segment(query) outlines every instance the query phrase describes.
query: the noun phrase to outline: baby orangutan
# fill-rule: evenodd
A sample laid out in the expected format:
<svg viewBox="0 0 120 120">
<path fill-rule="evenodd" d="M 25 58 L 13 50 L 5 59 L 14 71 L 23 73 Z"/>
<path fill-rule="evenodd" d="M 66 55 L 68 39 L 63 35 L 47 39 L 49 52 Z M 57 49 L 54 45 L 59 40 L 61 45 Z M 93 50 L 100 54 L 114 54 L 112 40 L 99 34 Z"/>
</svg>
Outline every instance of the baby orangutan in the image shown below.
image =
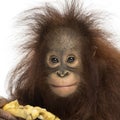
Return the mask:
<svg viewBox="0 0 120 120">
<path fill-rule="evenodd" d="M 9 82 L 9 86 L 10 96 L 9 101 L 17 99 L 20 105 L 24 105 L 38 106 L 46 109 L 57 116 L 62 120 L 120 120 L 120 51 L 116 48 L 108 41 L 110 35 L 102 28 L 98 22 L 96 15 L 93 13 L 88 12 L 78 5 L 77 1 L 71 0 L 70 4 L 66 2 L 66 8 L 60 11 L 51 6 L 47 5 L 44 7 L 39 7 L 29 10 L 25 11 L 21 22 L 28 26 L 27 31 L 23 34 L 27 35 L 24 37 L 29 39 L 27 41 L 22 47 L 25 52 L 25 56 L 12 73 L 11 78 Z M 0 114 L 0 119 L 4 118 L 4 120 L 17 120 L 19 119 L 6 112 L 2 110 L 2 106 L 6 104 L 3 101 L 1 98 L 0 107 L 1 105 Z"/>
</svg>

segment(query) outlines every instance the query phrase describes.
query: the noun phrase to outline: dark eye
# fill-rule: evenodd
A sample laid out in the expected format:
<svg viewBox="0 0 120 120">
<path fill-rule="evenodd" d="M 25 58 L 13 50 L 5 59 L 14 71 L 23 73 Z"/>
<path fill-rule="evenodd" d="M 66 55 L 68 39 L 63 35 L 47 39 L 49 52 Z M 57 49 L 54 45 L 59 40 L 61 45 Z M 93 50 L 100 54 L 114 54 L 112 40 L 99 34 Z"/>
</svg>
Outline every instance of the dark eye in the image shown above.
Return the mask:
<svg viewBox="0 0 120 120">
<path fill-rule="evenodd" d="M 75 61 L 75 57 L 74 56 L 70 56 L 69 58 L 68 56 L 67 62 L 70 63 L 74 62 Z"/>
<path fill-rule="evenodd" d="M 51 63 L 58 63 L 59 62 L 58 58 L 54 56 L 55 57 L 51 57 L 50 59 Z"/>
</svg>

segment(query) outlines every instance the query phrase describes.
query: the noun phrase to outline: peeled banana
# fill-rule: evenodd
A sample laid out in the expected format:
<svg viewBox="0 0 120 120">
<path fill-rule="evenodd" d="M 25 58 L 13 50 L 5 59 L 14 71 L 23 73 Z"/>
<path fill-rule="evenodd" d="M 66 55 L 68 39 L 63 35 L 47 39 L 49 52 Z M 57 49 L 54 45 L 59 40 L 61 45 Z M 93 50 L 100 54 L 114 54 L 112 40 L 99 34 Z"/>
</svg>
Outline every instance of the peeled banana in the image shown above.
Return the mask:
<svg viewBox="0 0 120 120">
<path fill-rule="evenodd" d="M 19 104 L 17 100 L 16 100 L 14 101 L 13 101 L 7 104 L 3 107 L 3 110 L 8 112 L 17 117 L 24 118 L 22 119 L 29 120 L 33 120 L 37 119 L 44 120 L 61 120 L 53 114 L 47 111 L 46 109 L 38 107 L 34 107 L 29 105 L 24 106 L 20 105 Z"/>
</svg>

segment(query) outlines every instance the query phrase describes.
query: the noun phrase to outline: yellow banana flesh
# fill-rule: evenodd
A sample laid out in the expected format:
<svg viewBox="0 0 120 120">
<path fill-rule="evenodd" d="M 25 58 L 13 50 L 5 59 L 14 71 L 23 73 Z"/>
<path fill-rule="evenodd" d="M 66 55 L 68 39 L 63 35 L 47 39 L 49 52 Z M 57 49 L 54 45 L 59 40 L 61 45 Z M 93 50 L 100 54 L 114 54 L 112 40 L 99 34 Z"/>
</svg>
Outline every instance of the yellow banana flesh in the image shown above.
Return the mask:
<svg viewBox="0 0 120 120">
<path fill-rule="evenodd" d="M 22 119 L 29 120 L 34 120 L 38 118 L 38 119 L 43 120 L 61 120 L 53 114 L 49 112 L 45 109 L 39 107 L 35 107 L 28 105 L 24 106 L 20 105 L 19 104 L 17 100 L 16 100 L 14 101 L 13 101 L 7 104 L 3 107 L 3 110 L 8 112 L 17 117 L 24 118 Z"/>
</svg>

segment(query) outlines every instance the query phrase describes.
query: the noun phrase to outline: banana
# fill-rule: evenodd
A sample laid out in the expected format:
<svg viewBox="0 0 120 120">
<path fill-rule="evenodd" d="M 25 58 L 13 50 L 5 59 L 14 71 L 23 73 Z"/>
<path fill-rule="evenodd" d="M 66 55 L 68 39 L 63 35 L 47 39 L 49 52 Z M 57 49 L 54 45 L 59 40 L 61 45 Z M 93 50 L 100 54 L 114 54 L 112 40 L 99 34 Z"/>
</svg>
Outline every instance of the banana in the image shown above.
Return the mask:
<svg viewBox="0 0 120 120">
<path fill-rule="evenodd" d="M 34 120 L 38 118 L 38 119 L 43 120 L 61 120 L 53 114 L 47 111 L 46 109 L 38 107 L 34 107 L 29 105 L 24 106 L 19 104 L 20 103 L 16 100 L 14 101 L 13 101 L 7 104 L 3 107 L 3 110 L 8 112 L 17 117 L 24 118 L 22 119 L 29 120 Z"/>
</svg>

